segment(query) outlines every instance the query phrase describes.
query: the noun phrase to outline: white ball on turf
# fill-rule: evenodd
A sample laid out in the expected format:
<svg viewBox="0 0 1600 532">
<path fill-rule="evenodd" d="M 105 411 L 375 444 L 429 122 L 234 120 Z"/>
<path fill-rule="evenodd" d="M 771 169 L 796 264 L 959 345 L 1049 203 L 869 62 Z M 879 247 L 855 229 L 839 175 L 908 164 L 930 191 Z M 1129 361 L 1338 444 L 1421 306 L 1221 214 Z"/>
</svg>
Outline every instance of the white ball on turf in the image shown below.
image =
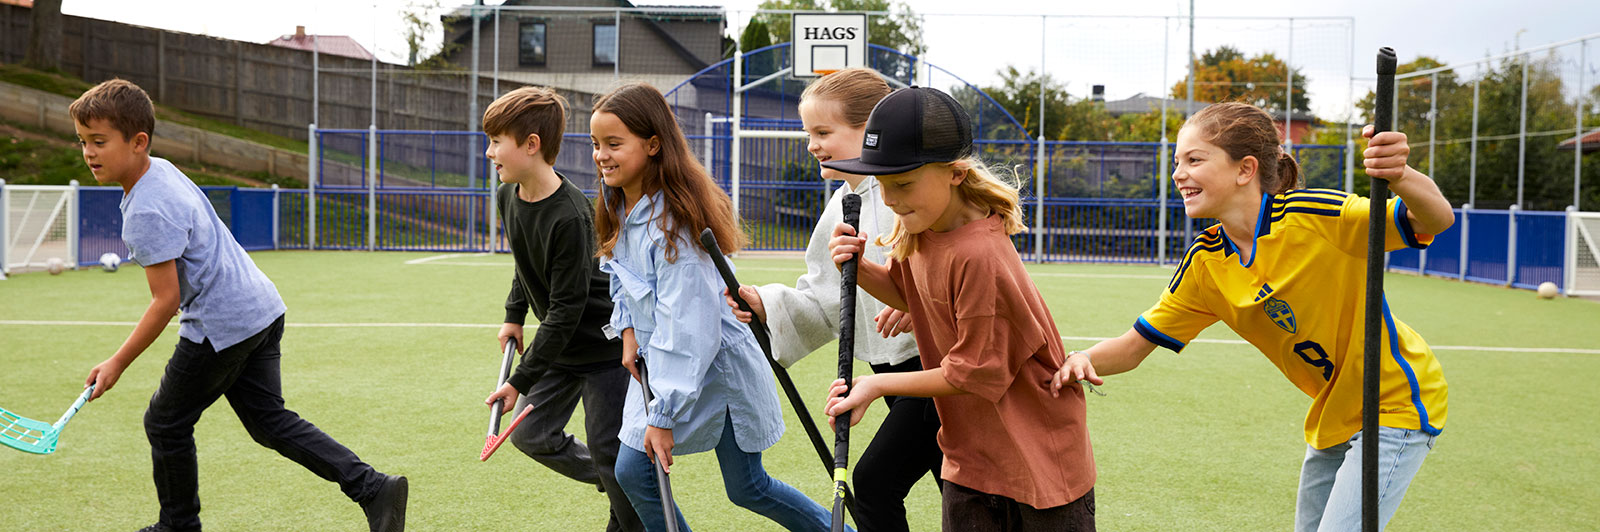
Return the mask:
<svg viewBox="0 0 1600 532">
<path fill-rule="evenodd" d="M 1537 288 L 1537 294 L 1540 299 L 1552 299 L 1558 295 L 1559 289 L 1555 283 L 1546 281 L 1540 284 Z"/>
<path fill-rule="evenodd" d="M 58 275 L 64 271 L 65 265 L 62 259 L 55 257 L 47 258 L 46 265 L 46 270 L 52 275 Z"/>
<path fill-rule="evenodd" d="M 115 253 L 109 252 L 101 255 L 99 262 L 103 270 L 108 273 L 117 271 L 121 261 L 120 257 Z"/>
</svg>

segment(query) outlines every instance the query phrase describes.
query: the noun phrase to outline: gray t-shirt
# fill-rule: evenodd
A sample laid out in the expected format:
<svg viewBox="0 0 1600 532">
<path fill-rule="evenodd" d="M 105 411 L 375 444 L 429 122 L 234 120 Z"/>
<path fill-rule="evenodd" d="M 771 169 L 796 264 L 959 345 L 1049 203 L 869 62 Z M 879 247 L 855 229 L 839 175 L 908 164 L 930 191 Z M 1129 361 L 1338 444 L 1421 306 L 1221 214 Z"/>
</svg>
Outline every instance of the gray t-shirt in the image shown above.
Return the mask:
<svg viewBox="0 0 1600 532">
<path fill-rule="evenodd" d="M 145 267 L 176 259 L 180 291 L 180 336 L 198 344 L 209 339 L 215 350 L 226 349 L 260 332 L 285 312 L 286 308 L 274 285 L 256 266 L 217 215 L 204 192 L 169 162 L 152 156 L 150 168 L 124 197 L 119 205 L 123 215 L 122 238 L 132 253 L 131 260 Z"/>
</svg>

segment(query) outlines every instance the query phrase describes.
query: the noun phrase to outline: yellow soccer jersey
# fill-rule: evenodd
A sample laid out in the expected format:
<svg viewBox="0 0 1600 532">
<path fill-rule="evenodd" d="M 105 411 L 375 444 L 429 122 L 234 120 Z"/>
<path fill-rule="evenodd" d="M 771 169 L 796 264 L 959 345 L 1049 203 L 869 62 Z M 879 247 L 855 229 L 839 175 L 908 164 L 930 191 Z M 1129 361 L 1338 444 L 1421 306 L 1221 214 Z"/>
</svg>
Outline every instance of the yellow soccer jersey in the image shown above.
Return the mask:
<svg viewBox="0 0 1600 532">
<path fill-rule="evenodd" d="M 1157 304 L 1140 316 L 1134 328 L 1149 341 L 1176 351 L 1219 319 L 1263 353 L 1295 386 L 1314 399 L 1305 422 L 1305 439 L 1318 450 L 1345 442 L 1361 429 L 1365 288 L 1365 259 L 1370 200 L 1339 191 L 1315 189 L 1263 196 L 1251 258 L 1243 256 L 1218 224 L 1205 230 L 1195 240 Z M 1383 305 L 1384 323 L 1379 425 L 1438 433 L 1445 424 L 1447 389 L 1440 365 L 1423 338 L 1391 315 L 1386 300 Z M 1425 248 L 1433 237 L 1412 232 L 1404 204 L 1397 197 L 1389 202 L 1387 249 Z"/>
</svg>

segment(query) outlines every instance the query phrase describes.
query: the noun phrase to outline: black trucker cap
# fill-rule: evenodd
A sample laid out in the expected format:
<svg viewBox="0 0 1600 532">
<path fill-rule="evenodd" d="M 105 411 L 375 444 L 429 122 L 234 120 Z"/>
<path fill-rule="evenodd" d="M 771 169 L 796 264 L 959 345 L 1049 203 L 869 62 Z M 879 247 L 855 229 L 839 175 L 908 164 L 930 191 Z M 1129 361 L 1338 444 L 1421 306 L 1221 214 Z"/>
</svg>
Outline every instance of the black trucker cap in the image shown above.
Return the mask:
<svg viewBox="0 0 1600 532">
<path fill-rule="evenodd" d="M 927 164 L 955 161 L 970 155 L 972 146 L 970 118 L 962 106 L 946 93 L 933 88 L 912 86 L 894 91 L 876 104 L 866 123 L 861 158 L 822 162 L 822 166 L 850 174 L 867 175 L 886 175 L 906 172 Z"/>
</svg>

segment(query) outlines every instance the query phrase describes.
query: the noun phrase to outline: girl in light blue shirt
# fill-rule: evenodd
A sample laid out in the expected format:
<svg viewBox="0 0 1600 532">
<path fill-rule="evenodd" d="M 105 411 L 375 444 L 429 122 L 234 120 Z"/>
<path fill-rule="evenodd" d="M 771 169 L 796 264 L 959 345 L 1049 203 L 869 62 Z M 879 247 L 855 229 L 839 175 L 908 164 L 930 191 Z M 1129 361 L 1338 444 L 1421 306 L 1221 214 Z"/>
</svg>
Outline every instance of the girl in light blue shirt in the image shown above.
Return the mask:
<svg viewBox="0 0 1600 532">
<path fill-rule="evenodd" d="M 614 308 L 610 328 L 624 340 L 624 363 L 635 376 L 628 393 L 620 439 L 623 444 L 616 465 L 617 479 L 649 531 L 666 530 L 665 514 L 654 476 L 652 460 L 670 470 L 672 456 L 715 450 L 729 500 L 770 519 L 789 530 L 822 531 L 830 529 L 831 513 L 792 487 L 767 475 L 761 464 L 761 452 L 776 443 L 784 430 L 775 385 L 761 351 L 748 327 L 736 320 L 723 301 L 721 280 L 709 256 L 693 243 L 704 228 L 712 229 L 725 254 L 738 250 L 745 242 L 729 200 L 689 152 L 687 142 L 664 98 L 654 87 L 643 83 L 626 85 L 597 100 L 591 120 L 592 154 L 603 184 L 595 222 L 603 271 L 610 274 Z M 635 361 L 646 360 L 653 399 L 646 405 Z M 690 530 L 680 510 L 675 511 L 678 530 Z"/>
</svg>

